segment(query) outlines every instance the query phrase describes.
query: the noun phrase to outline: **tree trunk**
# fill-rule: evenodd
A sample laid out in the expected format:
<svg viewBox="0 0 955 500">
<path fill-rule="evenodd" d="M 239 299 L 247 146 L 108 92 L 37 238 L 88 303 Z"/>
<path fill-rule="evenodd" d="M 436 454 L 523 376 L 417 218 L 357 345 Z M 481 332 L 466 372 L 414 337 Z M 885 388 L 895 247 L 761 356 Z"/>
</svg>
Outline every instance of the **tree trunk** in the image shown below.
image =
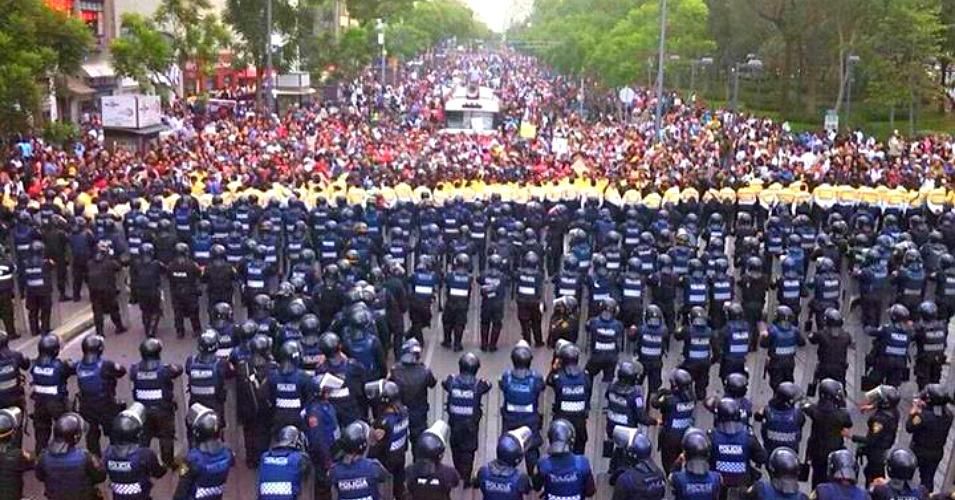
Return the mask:
<svg viewBox="0 0 955 500">
<path fill-rule="evenodd" d="M 908 114 L 909 128 L 909 137 L 914 136 L 915 132 L 915 100 L 913 92 L 911 86 L 909 89 L 909 110 Z"/>
<path fill-rule="evenodd" d="M 938 106 L 938 110 L 940 114 L 944 114 L 946 111 L 946 106 L 949 100 L 949 95 L 947 85 L 947 71 L 951 61 L 946 57 L 942 57 L 940 60 L 940 77 L 941 97 Z"/>
<path fill-rule="evenodd" d="M 781 116 L 785 117 L 790 103 L 789 97 L 791 84 L 793 49 L 793 41 L 788 37 L 784 37 L 784 51 L 783 64 L 781 70 L 781 76 L 779 102 L 779 112 Z"/>
<path fill-rule="evenodd" d="M 889 116 L 890 127 L 894 132 L 895 128 L 895 118 L 896 108 L 894 104 L 890 107 Z"/>
</svg>

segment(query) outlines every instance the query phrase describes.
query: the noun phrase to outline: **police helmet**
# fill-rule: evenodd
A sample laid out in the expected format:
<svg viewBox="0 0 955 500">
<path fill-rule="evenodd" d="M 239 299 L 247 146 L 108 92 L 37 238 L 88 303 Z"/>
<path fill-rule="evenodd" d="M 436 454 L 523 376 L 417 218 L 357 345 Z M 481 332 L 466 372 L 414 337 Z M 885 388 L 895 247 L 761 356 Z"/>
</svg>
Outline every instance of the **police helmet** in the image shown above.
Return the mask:
<svg viewBox="0 0 955 500">
<path fill-rule="evenodd" d="M 575 429 L 569 421 L 561 418 L 557 418 L 552 421 L 548 430 L 549 453 L 556 454 L 568 453 L 573 449 L 575 438 Z"/>
<path fill-rule="evenodd" d="M 890 320 L 894 323 L 900 323 L 908 321 L 910 317 L 909 311 L 904 305 L 900 304 L 893 304 L 889 309 L 889 314 Z"/>
<path fill-rule="evenodd" d="M 124 444 L 132 444 L 139 443 L 145 418 L 145 407 L 140 403 L 133 402 L 129 407 L 118 414 L 112 422 L 111 439 Z"/>
<path fill-rule="evenodd" d="M 511 351 L 511 360 L 515 368 L 529 369 L 533 358 L 533 353 L 526 341 L 520 340 Z"/>
<path fill-rule="evenodd" d="M 278 430 L 271 444 L 271 449 L 279 448 L 292 449 L 301 451 L 305 451 L 305 437 L 300 429 L 293 425 L 287 425 Z"/>
<path fill-rule="evenodd" d="M 775 318 L 777 322 L 792 323 L 795 321 L 795 316 L 792 309 L 788 306 L 784 305 L 780 305 L 776 307 Z"/>
<path fill-rule="evenodd" d="M 834 481 L 843 480 L 855 483 L 858 473 L 858 465 L 853 455 L 849 450 L 843 449 L 831 452 L 828 456 L 827 461 L 827 470 L 829 478 Z"/>
<path fill-rule="evenodd" d="M 139 348 L 142 359 L 146 360 L 149 359 L 159 359 L 163 348 L 162 342 L 159 339 L 152 337 L 143 340 L 141 343 Z"/>
<path fill-rule="evenodd" d="M 634 385 L 639 381 L 643 373 L 643 367 L 641 363 L 635 360 L 628 359 L 624 359 L 619 361 L 616 368 L 616 374 L 617 380 L 626 385 Z"/>
<path fill-rule="evenodd" d="M 725 397 L 719 400 L 716 409 L 716 423 L 737 422 L 740 420 L 740 407 L 739 403 L 736 399 Z"/>
<path fill-rule="evenodd" d="M 359 420 L 347 425 L 342 434 L 341 441 L 343 450 L 349 454 L 363 454 L 367 448 L 367 442 L 370 429 L 366 422 Z"/>
<path fill-rule="evenodd" d="M 231 321 L 233 317 L 233 310 L 231 305 L 225 302 L 217 302 L 213 307 L 213 319 L 216 320 Z"/>
<path fill-rule="evenodd" d="M 729 302 L 724 305 L 724 309 L 728 320 L 733 321 L 739 321 L 743 319 L 744 315 L 744 310 L 741 304 L 737 302 Z"/>
<path fill-rule="evenodd" d="M 54 440 L 68 445 L 76 445 L 79 441 L 81 437 L 85 423 L 81 416 L 72 412 L 68 412 L 61 415 L 56 421 L 53 428 L 53 436 Z"/>
<path fill-rule="evenodd" d="M 795 451 L 787 447 L 778 447 L 773 450 L 768 460 L 767 469 L 770 474 L 772 486 L 778 491 L 784 494 L 789 495 L 797 493 L 799 489 L 799 485 L 800 461 Z"/>
<path fill-rule="evenodd" d="M 942 384 L 934 383 L 926 386 L 922 392 L 921 399 L 931 406 L 943 406 L 949 403 L 950 399 Z"/>
<path fill-rule="evenodd" d="M 82 340 L 82 353 L 85 355 L 96 354 L 98 355 L 103 353 L 105 345 L 105 341 L 103 337 L 94 333 L 93 335 L 89 335 Z"/>
<path fill-rule="evenodd" d="M 499 437 L 496 449 L 496 456 L 498 460 L 512 467 L 516 467 L 522 460 L 524 455 L 524 447 L 520 440 L 510 433 L 505 433 Z"/>
<path fill-rule="evenodd" d="M 180 242 L 175 245 L 174 250 L 177 257 L 189 257 L 189 247 L 186 243 Z"/>
<path fill-rule="evenodd" d="M 399 361 L 406 364 L 414 364 L 419 362 L 422 351 L 420 342 L 415 338 L 406 339 L 401 346 Z"/>
<path fill-rule="evenodd" d="M 901 399 L 901 394 L 895 386 L 883 384 L 876 387 L 866 392 L 865 397 L 869 403 L 883 409 L 893 409 L 897 407 Z"/>
<path fill-rule="evenodd" d="M 243 322 L 239 325 L 237 329 L 238 335 L 241 340 L 246 341 L 251 339 L 255 336 L 258 331 L 258 324 L 253 320 L 250 319 Z"/>
<path fill-rule="evenodd" d="M 0 409 L 0 442 L 6 442 L 14 438 L 19 430 L 23 416 L 22 410 L 19 407 L 13 406 L 8 408 Z"/>
<path fill-rule="evenodd" d="M 724 381 L 724 388 L 727 395 L 733 398 L 740 398 L 745 397 L 748 389 L 748 378 L 745 374 L 737 372 L 729 374 Z"/>
<path fill-rule="evenodd" d="M 824 378 L 819 384 L 819 396 L 821 400 L 826 400 L 834 403 L 840 405 L 844 402 L 845 398 L 844 388 L 840 382 L 830 378 Z"/>
<path fill-rule="evenodd" d="M 785 407 L 792 407 L 801 394 L 799 388 L 796 384 L 787 381 L 779 384 L 774 391 L 774 401 L 778 404 Z"/>
<path fill-rule="evenodd" d="M 301 358 L 301 346 L 296 340 L 288 340 L 282 344 L 277 354 L 278 361 L 288 363 L 298 364 Z"/>
<path fill-rule="evenodd" d="M 310 336 L 320 334 L 320 321 L 317 315 L 310 313 L 303 316 L 300 322 L 299 327 L 303 336 Z"/>
<path fill-rule="evenodd" d="M 328 331 L 321 335 L 319 342 L 319 346 L 320 350 L 324 356 L 329 357 L 335 356 L 341 349 L 341 339 L 337 333 Z"/>
<path fill-rule="evenodd" d="M 574 343 L 569 343 L 558 349 L 557 356 L 560 360 L 563 366 L 574 366 L 578 364 L 580 356 L 580 349 Z"/>
<path fill-rule="evenodd" d="M 825 310 L 824 315 L 824 320 L 825 326 L 834 328 L 842 326 L 844 321 L 841 312 L 836 308 L 829 307 Z"/>
<path fill-rule="evenodd" d="M 60 342 L 59 337 L 53 334 L 45 334 L 40 339 L 38 347 L 38 352 L 41 356 L 54 357 L 58 356 L 60 349 Z"/>
<path fill-rule="evenodd" d="M 249 342 L 250 350 L 254 354 L 264 358 L 269 358 L 271 355 L 271 338 L 263 334 L 254 334 Z"/>
<path fill-rule="evenodd" d="M 888 455 L 886 462 L 886 472 L 891 480 L 911 481 L 918 467 L 917 459 L 913 452 L 906 448 L 897 448 Z"/>
<path fill-rule="evenodd" d="M 201 353 L 214 353 L 218 348 L 219 337 L 218 333 L 215 329 L 207 328 L 199 337 L 197 343 L 198 351 Z"/>
<path fill-rule="evenodd" d="M 918 310 L 920 319 L 924 321 L 932 321 L 938 319 L 938 306 L 934 302 L 930 301 L 923 301 L 919 306 Z"/>
<path fill-rule="evenodd" d="M 672 388 L 684 390 L 689 388 L 692 386 L 693 380 L 689 372 L 681 368 L 676 368 L 671 374 L 669 382 Z"/>
<path fill-rule="evenodd" d="M 664 317 L 661 308 L 655 304 L 650 304 L 647 308 L 644 314 L 644 323 L 649 326 L 653 326 L 654 327 L 662 325 Z"/>
<path fill-rule="evenodd" d="M 475 375 L 480 368 L 481 364 L 480 360 L 474 353 L 466 352 L 459 359 L 459 370 L 461 374 Z"/>
</svg>

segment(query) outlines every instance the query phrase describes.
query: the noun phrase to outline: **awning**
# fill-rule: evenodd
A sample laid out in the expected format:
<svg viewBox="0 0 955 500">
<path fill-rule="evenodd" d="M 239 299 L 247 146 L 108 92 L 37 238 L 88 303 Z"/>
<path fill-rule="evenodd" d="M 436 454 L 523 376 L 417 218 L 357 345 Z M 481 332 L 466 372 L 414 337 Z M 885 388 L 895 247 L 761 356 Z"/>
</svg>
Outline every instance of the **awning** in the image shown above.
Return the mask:
<svg viewBox="0 0 955 500">
<path fill-rule="evenodd" d="M 110 63 L 106 61 L 101 61 L 99 62 L 92 62 L 84 64 L 81 67 L 84 74 L 89 78 L 111 78 L 116 76 L 115 72 Z"/>
<path fill-rule="evenodd" d="M 128 77 L 122 77 L 119 83 L 119 87 L 125 89 L 138 88 L 139 84 L 136 80 Z"/>
<path fill-rule="evenodd" d="M 87 85 L 81 80 L 71 76 L 66 76 L 66 88 L 68 92 L 74 95 L 81 96 L 91 95 L 95 93 L 95 90 Z"/>
</svg>

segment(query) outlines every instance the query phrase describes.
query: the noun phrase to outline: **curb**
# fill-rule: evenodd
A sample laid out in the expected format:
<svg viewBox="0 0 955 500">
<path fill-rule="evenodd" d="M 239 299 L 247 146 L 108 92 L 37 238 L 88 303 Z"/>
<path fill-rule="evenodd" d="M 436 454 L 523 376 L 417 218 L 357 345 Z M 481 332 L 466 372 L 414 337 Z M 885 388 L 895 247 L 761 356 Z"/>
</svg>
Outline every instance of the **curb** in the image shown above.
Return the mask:
<svg viewBox="0 0 955 500">
<path fill-rule="evenodd" d="M 59 337 L 62 345 L 87 331 L 94 326 L 92 310 L 90 306 L 86 306 L 76 313 L 65 323 L 54 329 L 53 334 Z"/>
</svg>

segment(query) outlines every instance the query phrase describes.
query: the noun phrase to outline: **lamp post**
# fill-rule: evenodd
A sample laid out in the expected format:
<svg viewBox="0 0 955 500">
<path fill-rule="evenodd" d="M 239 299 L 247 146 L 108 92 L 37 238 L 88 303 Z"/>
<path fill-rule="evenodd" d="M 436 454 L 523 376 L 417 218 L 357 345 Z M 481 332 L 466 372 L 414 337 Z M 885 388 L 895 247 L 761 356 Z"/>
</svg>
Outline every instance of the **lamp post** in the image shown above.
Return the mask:
<svg viewBox="0 0 955 500">
<path fill-rule="evenodd" d="M 270 116 L 273 111 L 272 77 L 273 71 L 272 52 L 273 48 L 272 41 L 272 0 L 267 0 L 266 5 L 266 57 L 265 91 L 265 99 L 267 110 Z"/>
<path fill-rule="evenodd" d="M 845 125 L 847 130 L 851 130 L 850 124 L 851 112 L 851 107 L 853 75 L 853 67 L 860 62 L 860 56 L 853 54 L 848 54 L 846 58 L 846 110 Z"/>
<path fill-rule="evenodd" d="M 656 97 L 657 99 L 655 112 L 654 131 L 654 140 L 655 142 L 660 140 L 662 122 L 663 104 L 664 67 L 666 31 L 667 7 L 667 0 L 661 0 L 660 38 L 658 56 L 657 80 L 656 85 Z"/>
<path fill-rule="evenodd" d="M 695 90 L 695 86 L 697 67 L 707 67 L 713 64 L 713 57 L 703 57 L 698 59 L 694 59 L 691 63 L 691 74 L 690 93 L 693 94 Z"/>
<path fill-rule="evenodd" d="M 745 63 L 736 63 L 733 68 L 734 76 L 733 95 L 732 100 L 731 109 L 735 114 L 738 110 L 739 78 L 741 68 L 746 68 L 750 70 L 761 70 L 763 66 L 762 60 L 758 59 L 751 53 Z"/>
</svg>

